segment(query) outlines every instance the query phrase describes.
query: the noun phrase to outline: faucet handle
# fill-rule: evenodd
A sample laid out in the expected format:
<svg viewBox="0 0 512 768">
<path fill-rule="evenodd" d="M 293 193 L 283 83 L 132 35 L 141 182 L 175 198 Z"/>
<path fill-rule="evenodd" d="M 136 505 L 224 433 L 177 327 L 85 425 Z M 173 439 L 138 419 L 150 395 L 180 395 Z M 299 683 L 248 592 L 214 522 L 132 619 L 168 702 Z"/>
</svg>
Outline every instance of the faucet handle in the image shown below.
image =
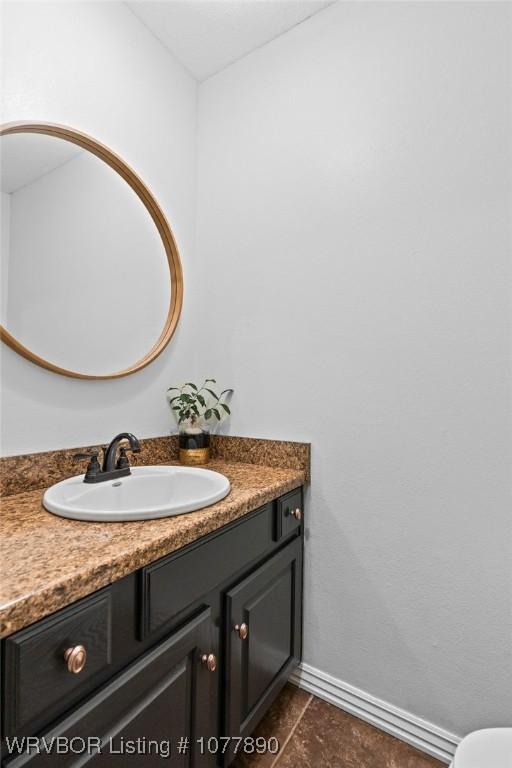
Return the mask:
<svg viewBox="0 0 512 768">
<path fill-rule="evenodd" d="M 73 456 L 73 460 L 82 460 L 94 458 L 97 458 L 99 453 L 96 449 L 91 451 L 78 453 Z"/>
<path fill-rule="evenodd" d="M 121 447 L 119 453 L 119 457 L 116 464 L 116 469 L 125 469 L 129 467 L 129 462 L 126 454 L 129 449 L 126 447 Z"/>
<path fill-rule="evenodd" d="M 89 459 L 89 463 L 87 467 L 84 479 L 84 482 L 95 482 L 97 477 L 102 472 L 98 460 L 98 450 L 93 450 L 89 452 L 76 453 L 72 458 L 77 461 L 82 460 Z"/>
<path fill-rule="evenodd" d="M 124 445 L 119 447 L 119 456 L 116 463 L 116 469 L 125 469 L 131 467 L 127 456 L 127 452 L 130 451 L 133 453 L 140 453 L 140 446 L 135 446 L 133 447 L 129 445 Z"/>
</svg>

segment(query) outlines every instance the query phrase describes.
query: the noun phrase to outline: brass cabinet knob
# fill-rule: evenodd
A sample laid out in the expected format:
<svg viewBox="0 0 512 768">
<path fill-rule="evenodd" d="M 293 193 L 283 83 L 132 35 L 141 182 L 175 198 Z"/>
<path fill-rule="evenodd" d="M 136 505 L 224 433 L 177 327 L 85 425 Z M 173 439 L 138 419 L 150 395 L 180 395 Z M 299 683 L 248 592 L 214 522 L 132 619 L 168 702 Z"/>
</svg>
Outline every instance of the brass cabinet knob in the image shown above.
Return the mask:
<svg viewBox="0 0 512 768">
<path fill-rule="evenodd" d="M 290 515 L 294 517 L 296 520 L 300 521 L 302 517 L 302 514 L 300 508 L 296 508 L 295 510 L 291 510 L 290 513 Z"/>
<path fill-rule="evenodd" d="M 64 654 L 64 659 L 67 663 L 67 667 L 69 672 L 77 674 L 81 672 L 85 667 L 87 656 L 86 649 L 81 645 L 77 645 L 66 650 Z"/>
<path fill-rule="evenodd" d="M 237 624 L 234 626 L 234 630 L 239 636 L 241 640 L 245 640 L 248 636 L 249 629 L 247 624 L 246 623 L 242 623 L 241 625 Z"/>
<path fill-rule="evenodd" d="M 217 661 L 216 656 L 212 653 L 206 654 L 206 653 L 201 656 L 201 661 L 208 671 L 213 672 L 216 670 L 217 665 Z"/>
</svg>

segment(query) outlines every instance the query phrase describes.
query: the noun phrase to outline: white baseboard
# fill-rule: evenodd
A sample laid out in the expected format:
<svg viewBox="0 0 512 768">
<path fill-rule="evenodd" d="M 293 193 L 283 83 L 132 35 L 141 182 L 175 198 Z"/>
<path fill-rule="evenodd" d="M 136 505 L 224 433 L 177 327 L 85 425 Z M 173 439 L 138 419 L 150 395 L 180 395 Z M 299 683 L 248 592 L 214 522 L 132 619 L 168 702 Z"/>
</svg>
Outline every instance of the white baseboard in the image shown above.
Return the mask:
<svg viewBox="0 0 512 768">
<path fill-rule="evenodd" d="M 414 715 L 351 685 L 335 678 L 307 664 L 301 664 L 291 677 L 290 682 L 326 701 L 350 713 L 447 764 L 451 762 L 460 738 Z"/>
</svg>

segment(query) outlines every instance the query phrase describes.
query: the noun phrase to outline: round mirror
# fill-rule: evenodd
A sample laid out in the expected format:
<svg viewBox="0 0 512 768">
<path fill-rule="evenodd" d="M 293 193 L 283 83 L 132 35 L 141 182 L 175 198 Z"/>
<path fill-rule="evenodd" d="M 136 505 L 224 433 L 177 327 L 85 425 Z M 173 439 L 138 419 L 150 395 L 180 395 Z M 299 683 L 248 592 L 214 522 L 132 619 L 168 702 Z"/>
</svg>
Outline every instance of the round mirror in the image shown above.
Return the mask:
<svg viewBox="0 0 512 768">
<path fill-rule="evenodd" d="M 4 342 L 33 362 L 61 374 L 88 379 L 124 377 L 150 363 L 167 345 L 175 329 L 181 309 L 183 288 L 181 266 L 177 247 L 163 212 L 139 177 L 113 152 L 82 133 L 58 125 L 15 123 L 0 128 L 1 192 L 1 337 Z"/>
</svg>

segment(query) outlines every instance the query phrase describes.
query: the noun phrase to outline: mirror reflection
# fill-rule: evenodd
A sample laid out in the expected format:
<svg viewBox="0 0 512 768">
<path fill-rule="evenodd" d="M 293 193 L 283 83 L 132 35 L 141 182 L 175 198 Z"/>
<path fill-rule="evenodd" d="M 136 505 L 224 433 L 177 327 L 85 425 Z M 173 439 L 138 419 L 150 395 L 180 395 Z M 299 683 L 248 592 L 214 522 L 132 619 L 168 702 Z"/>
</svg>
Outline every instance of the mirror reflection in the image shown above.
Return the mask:
<svg viewBox="0 0 512 768">
<path fill-rule="evenodd" d="M 1 136 L 1 321 L 5 329 L 32 353 L 57 366 L 82 374 L 106 376 L 132 366 L 148 354 L 166 327 L 171 304 L 171 277 L 168 259 L 161 237 L 147 209 L 130 185 L 104 161 L 73 143 L 54 136 L 36 133 L 15 133 Z"/>
</svg>

